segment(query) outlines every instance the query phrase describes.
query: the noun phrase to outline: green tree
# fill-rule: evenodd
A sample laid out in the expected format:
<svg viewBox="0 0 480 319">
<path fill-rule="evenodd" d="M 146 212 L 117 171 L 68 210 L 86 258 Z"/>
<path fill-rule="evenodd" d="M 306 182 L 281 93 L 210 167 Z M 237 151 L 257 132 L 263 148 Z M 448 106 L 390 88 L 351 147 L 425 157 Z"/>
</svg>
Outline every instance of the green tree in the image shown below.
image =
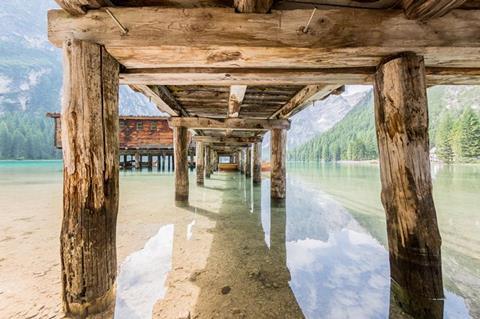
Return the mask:
<svg viewBox="0 0 480 319">
<path fill-rule="evenodd" d="M 454 126 L 453 141 L 453 149 L 457 160 L 462 161 L 468 161 L 480 157 L 480 121 L 478 117 L 471 108 L 466 108 L 462 115 Z"/>
<path fill-rule="evenodd" d="M 438 127 L 435 138 L 436 150 L 436 154 L 440 160 L 446 163 L 452 163 L 454 159 L 453 144 L 452 140 L 453 138 L 453 120 L 450 113 L 446 112 L 442 117 L 439 122 Z"/>
</svg>

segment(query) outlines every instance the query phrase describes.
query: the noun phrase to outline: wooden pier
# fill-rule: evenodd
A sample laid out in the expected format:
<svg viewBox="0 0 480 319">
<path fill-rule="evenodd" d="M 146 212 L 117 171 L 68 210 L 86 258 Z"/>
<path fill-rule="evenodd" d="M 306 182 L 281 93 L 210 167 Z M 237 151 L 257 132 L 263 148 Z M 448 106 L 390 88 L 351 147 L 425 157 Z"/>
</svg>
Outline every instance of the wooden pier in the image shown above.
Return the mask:
<svg viewBox="0 0 480 319">
<path fill-rule="evenodd" d="M 441 243 L 433 200 L 429 161 L 428 116 L 426 86 L 442 84 L 480 84 L 480 3 L 476 1 L 454 0 L 382 0 L 372 1 L 316 0 L 306 3 L 290 1 L 253 0 L 218 1 L 96 0 L 56 0 L 62 9 L 48 12 L 49 40 L 64 51 L 64 85 L 61 124 L 61 140 L 64 158 L 64 218 L 61 236 L 63 302 L 65 314 L 74 317 L 84 317 L 104 311 L 113 304 L 116 273 L 115 227 L 118 208 L 119 156 L 122 138 L 118 112 L 118 85 L 126 84 L 150 98 L 161 111 L 170 115 L 168 122 L 172 130 L 175 177 L 175 200 L 185 202 L 189 200 L 188 151 L 188 131 L 196 144 L 197 184 L 205 184 L 217 168 L 219 154 L 234 156 L 242 173 L 256 183 L 261 183 L 261 142 L 265 133 L 271 131 L 271 198 L 280 201 L 286 198 L 286 141 L 291 117 L 314 101 L 341 93 L 345 84 L 374 84 L 376 125 L 379 148 L 383 203 L 386 213 L 393 295 L 405 311 L 417 318 L 441 318 L 443 299 L 440 247 Z"/>
</svg>

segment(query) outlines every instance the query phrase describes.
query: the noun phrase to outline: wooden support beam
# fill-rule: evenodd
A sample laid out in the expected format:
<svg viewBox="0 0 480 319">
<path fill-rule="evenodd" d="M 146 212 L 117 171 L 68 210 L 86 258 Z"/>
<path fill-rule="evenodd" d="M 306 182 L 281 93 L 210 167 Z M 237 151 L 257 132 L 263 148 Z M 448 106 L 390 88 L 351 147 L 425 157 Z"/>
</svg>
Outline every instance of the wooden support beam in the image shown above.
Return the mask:
<svg viewBox="0 0 480 319">
<path fill-rule="evenodd" d="M 268 13 L 270 10 L 272 6 L 274 1 L 272 0 L 234 0 L 234 6 L 237 12 L 244 13 Z"/>
<path fill-rule="evenodd" d="M 321 100 L 327 97 L 334 91 L 338 89 L 342 85 L 308 85 L 301 90 L 281 108 L 273 114 L 270 118 L 288 118 L 300 111 L 311 102 L 314 100 Z"/>
<path fill-rule="evenodd" d="M 249 137 L 234 137 L 212 136 L 200 136 L 196 135 L 192 137 L 193 142 L 214 143 L 223 143 L 229 145 L 227 144 L 236 143 L 240 143 L 244 144 L 249 143 L 255 143 L 263 141 L 261 136 Z"/>
<path fill-rule="evenodd" d="M 175 200 L 178 202 L 188 202 L 189 194 L 188 166 L 188 129 L 184 127 L 174 127 L 174 159 L 175 181 Z"/>
<path fill-rule="evenodd" d="M 286 195 L 286 145 L 287 131 L 283 129 L 273 129 L 271 132 L 271 199 L 285 199 Z"/>
<path fill-rule="evenodd" d="M 298 69 L 272 68 L 268 69 L 264 68 L 178 68 L 156 69 L 135 69 L 127 70 L 120 74 L 120 80 L 122 84 L 129 84 L 136 83 L 143 84 L 188 85 L 237 85 L 241 84 L 256 85 L 317 85 L 321 83 L 325 85 L 336 85 L 340 83 L 353 84 L 372 84 L 375 71 L 375 67 L 364 67 L 350 68 L 340 67 L 338 68 L 312 68 Z M 426 69 L 428 85 L 480 85 L 480 65 L 472 60 L 470 64 L 477 64 L 474 68 L 452 67 L 430 67 Z M 480 49 L 475 49 L 476 55 Z M 456 54 L 452 51 L 452 55 Z"/>
<path fill-rule="evenodd" d="M 427 67 L 454 67 L 465 68 L 480 67 L 478 56 L 480 41 L 478 34 L 480 26 L 480 10 L 456 10 L 442 17 L 425 21 L 407 20 L 401 10 L 356 9 L 352 8 L 323 8 L 315 14 L 306 33 L 300 31 L 311 16 L 312 9 L 280 10 L 265 15 L 251 14 L 239 14 L 224 8 L 200 8 L 188 9 L 148 7 L 144 8 L 117 8 L 111 9 L 115 16 L 131 31 L 123 37 L 109 15 L 101 10 L 91 10 L 85 15 L 74 18 L 62 10 L 49 11 L 48 31 L 50 41 L 58 46 L 67 38 L 72 37 L 105 45 L 108 51 L 128 69 L 168 67 L 246 67 L 269 68 L 275 67 L 292 68 L 308 67 L 319 68 L 356 67 L 376 67 L 384 57 L 401 52 L 409 51 L 424 55 Z M 343 80 L 334 83 L 349 83 Z M 327 83 L 322 80 L 315 83 Z M 235 83 L 246 85 L 250 83 Z"/>
<path fill-rule="evenodd" d="M 179 116 L 181 115 L 179 111 L 174 109 L 161 98 L 159 94 L 158 90 L 156 86 L 140 84 L 130 85 L 130 87 L 135 91 L 141 93 L 148 97 L 157 107 L 160 111 L 168 114 L 171 116 Z"/>
<path fill-rule="evenodd" d="M 211 176 L 211 149 L 207 144 L 205 147 L 205 175 L 208 180 Z"/>
<path fill-rule="evenodd" d="M 425 20 L 440 17 L 457 8 L 463 5 L 467 0 L 402 0 L 402 4 L 404 8 L 405 14 L 408 19 L 412 19 Z"/>
<path fill-rule="evenodd" d="M 375 79 L 375 113 L 382 187 L 382 202 L 386 212 L 388 241 L 392 282 L 396 292 L 395 297 L 408 313 L 417 318 L 443 318 L 443 291 L 441 261 L 441 241 L 432 194 L 432 185 L 429 154 L 428 115 L 424 61 L 422 57 L 412 54 L 405 54 L 386 61 L 379 66 Z"/>
<path fill-rule="evenodd" d="M 58 5 L 67 12 L 72 15 L 76 16 L 85 14 L 89 9 L 97 9 L 101 7 L 108 6 L 113 6 L 113 3 L 109 0 L 55 0 Z"/>
<path fill-rule="evenodd" d="M 81 318 L 108 310 L 115 302 L 115 283 L 117 271 L 116 242 L 116 225 L 118 209 L 119 183 L 119 127 L 118 110 L 119 64 L 99 45 L 77 40 L 67 40 L 64 45 L 64 73 L 62 115 L 62 141 L 64 174 L 63 197 L 63 219 L 60 239 L 61 243 L 62 295 L 64 312 L 69 317 Z"/>
<path fill-rule="evenodd" d="M 246 163 L 245 174 L 247 178 L 251 178 L 252 174 L 252 149 L 251 145 L 247 147 L 246 147 L 245 151 L 246 155 Z"/>
<path fill-rule="evenodd" d="M 247 85 L 232 85 L 230 88 L 230 93 L 228 105 L 228 117 L 232 118 L 236 118 L 239 117 L 240 109 L 247 89 Z"/>
<path fill-rule="evenodd" d="M 274 129 L 274 128 L 281 129 L 290 129 L 290 122 L 285 119 L 271 119 L 267 120 L 257 119 L 242 119 L 238 118 L 218 119 L 191 117 L 173 117 L 169 119 L 169 125 L 172 127 L 185 127 L 191 129 L 203 129 L 216 130 L 220 129 L 225 130 L 225 129 L 246 130 L 261 130 L 259 131 Z"/>
<path fill-rule="evenodd" d="M 196 142 L 196 179 L 197 185 L 204 185 L 205 165 L 205 148 L 204 143 L 200 142 Z"/>
<path fill-rule="evenodd" d="M 261 178 L 262 152 L 262 143 L 260 142 L 256 142 L 258 143 L 254 143 L 253 154 L 253 181 L 256 185 L 261 183 Z"/>
</svg>

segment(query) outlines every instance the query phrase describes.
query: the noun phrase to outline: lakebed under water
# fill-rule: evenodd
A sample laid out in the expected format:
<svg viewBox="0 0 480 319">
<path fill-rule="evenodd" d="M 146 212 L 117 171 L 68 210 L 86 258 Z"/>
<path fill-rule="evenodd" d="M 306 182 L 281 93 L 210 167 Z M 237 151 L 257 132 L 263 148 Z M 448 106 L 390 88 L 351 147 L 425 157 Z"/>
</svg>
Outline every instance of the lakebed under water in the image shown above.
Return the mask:
<svg viewBox="0 0 480 319">
<path fill-rule="evenodd" d="M 166 172 L 121 172 L 117 246 L 119 272 L 115 318 L 141 319 L 146 318 L 324 318 L 388 318 L 390 305 L 390 282 L 384 213 L 380 201 L 380 182 L 378 166 L 374 164 L 293 164 L 289 165 L 286 206 L 270 203 L 268 175 L 264 175 L 262 186 L 252 186 L 251 181 L 236 173 L 216 173 L 201 187 L 196 187 L 194 172 L 190 176 L 190 202 L 188 207 L 175 207 L 173 174 Z M 61 161 L 33 162 L 0 162 L 0 318 L 49 318 L 61 317 L 59 241 L 62 209 L 62 184 Z M 442 250 L 445 293 L 445 318 L 480 318 L 480 166 L 433 166 L 434 196 L 443 243 Z"/>
</svg>

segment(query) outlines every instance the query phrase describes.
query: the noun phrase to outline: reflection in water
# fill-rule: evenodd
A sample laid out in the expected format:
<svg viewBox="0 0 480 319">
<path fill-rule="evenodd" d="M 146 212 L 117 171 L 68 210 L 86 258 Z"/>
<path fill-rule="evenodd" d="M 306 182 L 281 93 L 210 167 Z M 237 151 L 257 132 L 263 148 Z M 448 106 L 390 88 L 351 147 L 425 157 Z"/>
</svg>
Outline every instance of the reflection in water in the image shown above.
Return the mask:
<svg viewBox="0 0 480 319">
<path fill-rule="evenodd" d="M 261 186 L 255 186 L 239 174 L 223 173 L 207 181 L 205 188 L 195 188 L 189 207 L 182 208 L 185 213 L 175 224 L 175 231 L 180 233 L 174 235 L 172 225 L 163 227 L 147 244 L 145 249 L 130 256 L 122 266 L 117 299 L 116 318 L 148 318 L 154 302 L 165 297 L 156 307 L 160 318 L 351 318 L 359 319 L 392 318 L 409 318 L 391 300 L 388 254 L 381 237 L 373 236 L 370 229 L 353 217 L 351 213 L 329 195 L 312 187 L 297 176 L 289 176 L 286 203 L 270 203 L 269 180 L 264 179 Z M 447 289 L 445 302 L 444 319 L 470 318 L 469 311 L 464 299 Z M 165 296 L 163 284 L 168 272 L 168 288 Z M 212 200 L 212 195 L 221 200 Z"/>
<path fill-rule="evenodd" d="M 168 272 L 171 268 L 172 250 L 174 225 L 168 225 L 161 228 L 156 235 L 149 239 L 142 250 L 133 253 L 122 263 L 120 273 L 117 280 L 117 291 L 115 311 L 115 319 L 138 319 L 151 318 L 153 306 L 158 300 L 164 297 L 165 291 L 164 283 Z"/>
</svg>

